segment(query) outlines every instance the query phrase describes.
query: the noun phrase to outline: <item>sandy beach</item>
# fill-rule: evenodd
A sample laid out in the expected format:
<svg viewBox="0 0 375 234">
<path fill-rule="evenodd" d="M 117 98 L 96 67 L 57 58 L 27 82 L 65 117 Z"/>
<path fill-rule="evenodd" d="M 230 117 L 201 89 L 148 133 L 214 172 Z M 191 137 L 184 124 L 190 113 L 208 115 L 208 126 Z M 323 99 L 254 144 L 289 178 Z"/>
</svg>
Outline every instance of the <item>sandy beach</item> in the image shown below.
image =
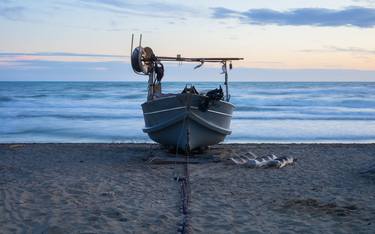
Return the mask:
<svg viewBox="0 0 375 234">
<path fill-rule="evenodd" d="M 191 156 L 203 158 L 198 164 L 190 164 L 191 201 L 189 205 L 190 229 L 192 233 L 375 233 L 375 144 L 228 144 L 215 146 L 203 154 Z M 147 161 L 153 157 L 175 157 L 156 145 L 144 144 L 0 144 L 0 233 L 176 233 L 181 220 L 179 186 L 174 177 L 183 172 L 183 164 L 152 164 Z M 262 155 L 273 154 L 298 158 L 294 164 L 281 169 L 253 169 L 233 164 L 227 159 L 233 156 L 245 154 L 250 151 Z"/>
</svg>

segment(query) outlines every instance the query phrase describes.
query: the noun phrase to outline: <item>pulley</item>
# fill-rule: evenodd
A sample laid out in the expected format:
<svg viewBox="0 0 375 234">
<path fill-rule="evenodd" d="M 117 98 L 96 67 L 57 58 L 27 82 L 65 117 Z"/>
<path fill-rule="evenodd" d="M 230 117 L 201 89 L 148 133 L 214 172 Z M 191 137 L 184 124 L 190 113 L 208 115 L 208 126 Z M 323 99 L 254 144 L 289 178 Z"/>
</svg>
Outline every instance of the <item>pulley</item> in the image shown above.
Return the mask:
<svg viewBox="0 0 375 234">
<path fill-rule="evenodd" d="M 131 63 L 133 70 L 137 73 L 142 73 L 146 75 L 150 74 L 152 71 L 154 67 L 154 63 L 156 59 L 155 55 L 150 47 L 146 47 L 144 48 L 140 46 L 134 49 L 131 56 Z"/>
</svg>

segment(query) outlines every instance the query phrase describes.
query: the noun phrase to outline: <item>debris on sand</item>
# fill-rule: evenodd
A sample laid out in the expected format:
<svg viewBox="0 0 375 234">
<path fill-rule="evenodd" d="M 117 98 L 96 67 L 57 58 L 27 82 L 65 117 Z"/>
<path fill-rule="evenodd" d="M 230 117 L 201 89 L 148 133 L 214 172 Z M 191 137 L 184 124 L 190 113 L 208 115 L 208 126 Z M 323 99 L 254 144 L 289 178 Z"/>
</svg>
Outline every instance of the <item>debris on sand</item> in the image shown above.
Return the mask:
<svg viewBox="0 0 375 234">
<path fill-rule="evenodd" d="M 231 157 L 230 159 L 234 164 L 238 165 L 242 165 L 251 168 L 282 168 L 286 166 L 294 163 L 297 159 L 296 159 L 292 157 L 287 157 L 283 156 L 279 157 L 273 154 L 269 156 L 263 157 L 259 157 L 250 151 L 249 154 L 253 156 L 255 158 L 251 158 L 245 155 L 243 156 L 239 156 Z"/>
</svg>

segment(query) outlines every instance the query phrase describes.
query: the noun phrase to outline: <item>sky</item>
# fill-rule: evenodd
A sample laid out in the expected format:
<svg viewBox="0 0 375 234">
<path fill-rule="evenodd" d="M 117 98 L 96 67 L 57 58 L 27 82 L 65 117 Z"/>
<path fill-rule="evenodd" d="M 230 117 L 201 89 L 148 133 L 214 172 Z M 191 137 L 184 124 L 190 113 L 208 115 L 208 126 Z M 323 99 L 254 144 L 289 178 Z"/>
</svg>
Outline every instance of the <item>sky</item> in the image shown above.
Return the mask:
<svg viewBox="0 0 375 234">
<path fill-rule="evenodd" d="M 244 57 L 243 61 L 235 62 L 230 77 L 233 81 L 375 81 L 375 0 L 343 0 L 339 1 L 305 0 L 267 0 L 168 1 L 87 0 L 0 0 L 0 81 L 40 80 L 63 81 L 147 81 L 146 77 L 135 75 L 129 64 L 131 33 L 143 35 L 142 46 L 151 46 L 157 56 L 174 56 L 178 54 L 188 57 Z M 193 64 L 165 64 L 166 72 L 165 81 L 212 80 L 223 79 L 220 75 L 220 66 L 204 66 L 197 70 L 193 70 Z"/>
</svg>

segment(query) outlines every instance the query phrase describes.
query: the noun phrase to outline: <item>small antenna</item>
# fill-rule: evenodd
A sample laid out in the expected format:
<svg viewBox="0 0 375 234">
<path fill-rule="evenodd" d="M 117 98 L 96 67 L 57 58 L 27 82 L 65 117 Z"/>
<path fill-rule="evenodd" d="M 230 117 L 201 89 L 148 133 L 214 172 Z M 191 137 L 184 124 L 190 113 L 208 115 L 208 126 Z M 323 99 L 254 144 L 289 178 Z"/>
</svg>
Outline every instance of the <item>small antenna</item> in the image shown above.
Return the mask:
<svg viewBox="0 0 375 234">
<path fill-rule="evenodd" d="M 142 39 L 142 34 L 140 34 L 139 45 L 139 47 L 141 47 Z"/>
<path fill-rule="evenodd" d="M 131 45 L 130 58 L 132 56 L 133 48 L 134 37 L 134 33 L 133 32 L 131 41 Z"/>
</svg>

